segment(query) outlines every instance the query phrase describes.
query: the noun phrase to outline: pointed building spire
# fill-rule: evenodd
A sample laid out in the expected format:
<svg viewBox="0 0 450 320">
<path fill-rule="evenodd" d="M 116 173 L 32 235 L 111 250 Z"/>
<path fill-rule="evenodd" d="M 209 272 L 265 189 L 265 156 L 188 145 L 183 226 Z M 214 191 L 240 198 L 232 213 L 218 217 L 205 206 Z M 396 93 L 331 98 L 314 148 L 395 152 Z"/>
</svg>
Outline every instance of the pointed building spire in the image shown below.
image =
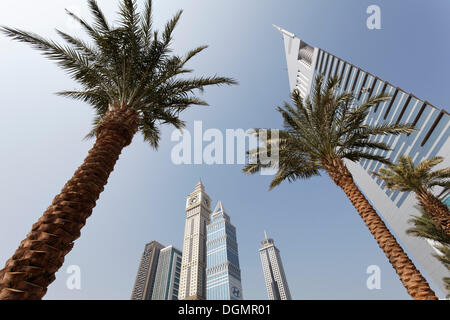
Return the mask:
<svg viewBox="0 0 450 320">
<path fill-rule="evenodd" d="M 265 229 L 264 231 L 265 237 L 265 239 L 268 239 L 267 233 Z"/>
<path fill-rule="evenodd" d="M 285 35 L 286 35 L 291 38 L 295 38 L 295 34 L 292 33 L 274 24 L 272 24 L 274 28 L 278 30 L 281 33 Z"/>
<path fill-rule="evenodd" d="M 215 207 L 214 211 L 212 212 L 212 216 L 215 217 L 222 216 L 228 221 L 230 221 L 230 218 L 225 210 L 221 201 L 218 201 L 217 205 Z"/>
<path fill-rule="evenodd" d="M 216 213 L 214 212 L 218 212 L 220 211 L 224 212 L 224 209 L 221 201 L 219 200 L 213 212 Z"/>
<path fill-rule="evenodd" d="M 204 186 L 200 177 L 199 181 L 195 186 L 195 190 L 200 190 L 204 191 Z"/>
</svg>

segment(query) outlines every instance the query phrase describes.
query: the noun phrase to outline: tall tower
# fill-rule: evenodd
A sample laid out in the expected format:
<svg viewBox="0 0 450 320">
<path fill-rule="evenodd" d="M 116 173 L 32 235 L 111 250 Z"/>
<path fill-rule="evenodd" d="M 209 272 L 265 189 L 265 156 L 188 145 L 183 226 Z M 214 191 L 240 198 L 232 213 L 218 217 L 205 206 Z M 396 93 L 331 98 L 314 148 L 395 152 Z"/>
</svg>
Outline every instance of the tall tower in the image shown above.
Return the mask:
<svg viewBox="0 0 450 320">
<path fill-rule="evenodd" d="M 181 270 L 182 252 L 172 246 L 168 246 L 160 251 L 159 259 L 156 274 L 152 297 L 152 300 L 178 300 L 179 286 Z"/>
<path fill-rule="evenodd" d="M 211 199 L 206 193 L 203 185 L 200 179 L 195 187 L 194 191 L 187 196 L 186 205 L 186 218 L 184 238 L 182 258 L 181 274 L 179 296 L 179 300 L 206 300 L 206 294 L 206 227 L 210 220 L 211 206 Z"/>
<path fill-rule="evenodd" d="M 151 300 L 152 296 L 159 256 L 160 250 L 164 248 L 164 246 L 154 240 L 146 245 L 143 253 L 141 259 L 135 282 L 132 293 L 131 300 Z"/>
<path fill-rule="evenodd" d="M 447 111 L 440 109 L 397 86 L 346 61 L 321 48 L 312 46 L 282 28 L 274 26 L 283 36 L 289 78 L 290 90 L 299 89 L 301 97 L 305 98 L 310 95 L 315 77 L 319 74 L 323 74 L 326 82 L 329 77 L 338 76 L 341 80 L 339 92 L 351 92 L 359 103 L 363 103 L 375 95 L 383 93 L 392 96 L 389 100 L 378 104 L 370 110 L 365 123 L 375 126 L 385 123 L 397 123 L 401 122 L 413 124 L 417 130 L 409 135 L 404 134 L 397 136 L 388 135 L 383 137 L 378 136 L 372 137 L 372 141 L 386 143 L 392 151 L 378 152 L 378 155 L 388 157 L 391 162 L 396 162 L 401 155 L 410 155 L 416 165 L 423 160 L 436 156 L 444 156 L 444 162 L 439 165 L 439 169 L 450 166 L 450 115 Z M 447 292 L 446 285 L 442 279 L 450 276 L 449 270 L 436 259 L 429 259 L 435 252 L 431 242 L 406 234 L 406 230 L 412 226 L 408 221 L 414 213 L 420 215 L 415 207 L 416 201 L 414 194 L 408 193 L 393 192 L 387 189 L 385 183 L 373 175 L 370 171 L 377 171 L 383 164 L 374 160 L 363 160 L 358 163 L 346 162 L 347 167 L 351 172 L 356 183 L 403 245 L 408 252 L 422 268 L 426 274 L 443 293 Z M 419 75 L 418 81 L 422 81 Z M 391 62 L 392 67 L 396 65 Z"/>
<path fill-rule="evenodd" d="M 207 227 L 207 285 L 207 300 L 243 300 L 241 280 L 241 273 L 239 265 L 238 248 L 236 233 L 236 228 L 230 223 L 230 218 L 224 209 L 221 201 L 219 201 L 211 216 L 211 221 Z"/>
<path fill-rule="evenodd" d="M 280 252 L 274 244 L 273 239 L 267 237 L 267 233 L 265 231 L 265 239 L 261 242 L 263 247 L 259 250 L 268 294 L 269 300 L 292 300 L 283 266 L 281 259 Z"/>
</svg>

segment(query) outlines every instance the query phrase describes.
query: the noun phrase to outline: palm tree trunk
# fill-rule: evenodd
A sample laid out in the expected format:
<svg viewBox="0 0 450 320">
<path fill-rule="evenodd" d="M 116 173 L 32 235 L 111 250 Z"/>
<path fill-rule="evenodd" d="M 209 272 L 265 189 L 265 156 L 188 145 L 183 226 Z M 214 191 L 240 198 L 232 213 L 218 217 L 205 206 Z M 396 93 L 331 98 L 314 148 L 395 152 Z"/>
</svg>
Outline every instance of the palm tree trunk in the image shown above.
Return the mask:
<svg viewBox="0 0 450 320">
<path fill-rule="evenodd" d="M 123 148 L 130 144 L 138 128 L 138 118 L 136 112 L 125 105 L 115 104 L 105 115 L 98 128 L 96 141 L 85 160 L 82 166 L 78 168 L 74 175 L 66 184 L 59 195 L 55 197 L 51 205 L 37 222 L 11 258 L 7 261 L 4 269 L 0 271 L 0 300 L 35 300 L 40 299 L 45 295 L 47 288 L 55 279 L 55 274 L 62 265 L 66 254 L 72 249 L 75 240 L 80 237 L 80 232 L 102 192 Z"/>
<path fill-rule="evenodd" d="M 438 228 L 442 229 L 450 237 L 450 212 L 447 206 L 444 204 L 436 197 L 431 193 L 425 190 L 421 192 L 417 193 L 417 198 L 419 202 L 422 207 L 428 214 Z"/>
<path fill-rule="evenodd" d="M 401 281 L 412 298 L 418 300 L 438 300 L 434 292 L 420 272 L 409 258 L 400 245 L 371 205 L 356 185 L 350 172 L 341 159 L 329 159 L 322 162 L 332 180 L 340 187 L 341 187 L 354 206 L 376 240 L 380 248 L 382 249 L 400 278 Z"/>
</svg>

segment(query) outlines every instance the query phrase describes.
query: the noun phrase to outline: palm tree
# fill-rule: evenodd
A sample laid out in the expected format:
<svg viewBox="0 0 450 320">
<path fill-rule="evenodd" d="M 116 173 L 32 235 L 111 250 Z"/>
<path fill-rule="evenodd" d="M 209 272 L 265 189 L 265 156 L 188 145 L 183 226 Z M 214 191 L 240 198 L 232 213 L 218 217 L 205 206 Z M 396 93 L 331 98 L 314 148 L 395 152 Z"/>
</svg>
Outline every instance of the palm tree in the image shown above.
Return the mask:
<svg viewBox="0 0 450 320">
<path fill-rule="evenodd" d="M 184 56 L 173 55 L 171 50 L 172 34 L 181 16 L 181 10 L 166 24 L 163 32 L 153 31 L 152 22 L 152 0 L 147 0 L 144 11 L 140 14 L 135 0 L 121 0 L 118 25 L 114 27 L 108 22 L 95 0 L 88 0 L 89 6 L 95 21 L 92 25 L 71 12 L 66 12 L 80 24 L 92 40 L 88 42 L 57 30 L 67 44 L 63 45 L 28 32 L 8 27 L 1 27 L 1 31 L 11 38 L 31 45 L 56 63 L 81 85 L 80 90 L 59 92 L 62 96 L 77 99 L 92 105 L 96 112 L 93 129 L 89 136 L 96 137 L 96 141 L 85 160 L 42 216 L 33 226 L 31 231 L 0 272 L 0 299 L 39 299 L 44 296 L 50 283 L 54 281 L 56 272 L 63 264 L 65 255 L 71 250 L 106 184 L 122 150 L 131 143 L 134 135 L 139 131 L 150 145 L 156 149 L 160 139 L 160 125 L 167 124 L 181 129 L 185 124 L 179 117 L 181 112 L 194 105 L 208 105 L 195 94 L 210 85 L 235 84 L 233 79 L 218 76 L 206 77 L 179 77 L 193 72 L 185 66 L 188 62 L 207 47 L 202 46 L 190 51 Z"/>
<path fill-rule="evenodd" d="M 372 136 L 379 135 L 409 133 L 414 130 L 410 125 L 402 124 L 369 126 L 363 123 L 372 106 L 390 98 L 384 95 L 375 96 L 362 104 L 356 104 L 352 93 L 338 93 L 340 82 L 335 76 L 327 81 L 321 75 L 316 77 L 312 93 L 306 100 L 302 98 L 298 90 L 294 90 L 291 96 L 295 106 L 286 103 L 278 109 L 284 120 L 284 130 L 280 130 L 278 136 L 271 134 L 263 146 L 248 152 L 249 163 L 243 170 L 248 174 L 253 174 L 265 168 L 276 168 L 277 172 L 270 186 L 270 190 L 285 180 L 292 182 L 298 179 L 306 179 L 318 175 L 324 170 L 330 177 L 344 192 L 350 200 L 396 271 L 409 294 L 415 299 L 437 299 L 427 282 L 417 269 L 355 183 L 351 174 L 343 160 L 358 162 L 362 159 L 376 160 L 385 163 L 390 162 L 384 157 L 368 151 L 386 151 L 390 150 L 386 144 L 371 140 Z M 259 159 L 270 153 L 272 158 L 278 147 L 278 160 L 273 163 L 263 162 Z M 256 136 L 261 139 L 261 131 L 255 129 Z"/>
<path fill-rule="evenodd" d="M 414 217 L 408 221 L 415 226 L 407 230 L 407 233 L 420 238 L 432 240 L 434 246 L 439 252 L 439 254 L 432 254 L 436 258 L 450 271 L 450 237 L 442 229 L 438 228 L 431 218 L 423 208 L 420 208 L 421 216 L 412 216 Z M 443 280 L 449 293 L 446 298 L 450 298 L 450 277 L 444 277 Z"/>
<path fill-rule="evenodd" d="M 449 167 L 433 171 L 431 169 L 443 161 L 443 157 L 436 157 L 420 162 L 416 167 L 410 156 L 401 156 L 396 164 L 389 164 L 386 168 L 382 168 L 372 173 L 386 182 L 386 187 L 392 190 L 398 190 L 402 192 L 414 192 L 422 208 L 426 211 L 437 226 L 450 236 L 450 212 L 447 206 L 443 203 L 431 192 L 432 188 L 438 186 L 443 187 L 446 192 L 450 187 L 450 169 Z"/>
</svg>

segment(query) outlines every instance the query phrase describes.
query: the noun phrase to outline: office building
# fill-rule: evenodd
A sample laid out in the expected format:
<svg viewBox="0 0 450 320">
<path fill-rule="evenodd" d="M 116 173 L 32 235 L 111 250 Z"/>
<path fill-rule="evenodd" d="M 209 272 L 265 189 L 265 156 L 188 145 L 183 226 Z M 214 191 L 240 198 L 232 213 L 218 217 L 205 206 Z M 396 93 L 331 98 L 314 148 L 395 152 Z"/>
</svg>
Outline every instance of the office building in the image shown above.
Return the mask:
<svg viewBox="0 0 450 320">
<path fill-rule="evenodd" d="M 206 232 L 206 227 L 210 220 L 211 206 L 211 198 L 205 193 L 205 188 L 200 180 L 195 187 L 193 192 L 187 196 L 186 203 L 186 217 L 182 258 L 182 262 L 179 295 L 179 300 L 206 300 Z"/>
<path fill-rule="evenodd" d="M 268 296 L 269 300 L 292 300 L 281 258 L 279 249 L 275 245 L 273 239 L 267 237 L 267 233 L 265 231 L 265 239 L 261 243 L 263 247 L 259 250 Z"/>
<path fill-rule="evenodd" d="M 181 274 L 181 270 L 182 252 L 172 246 L 169 246 L 160 250 L 159 259 L 157 267 L 153 291 L 152 296 L 152 300 L 178 300 L 180 278 Z"/>
<path fill-rule="evenodd" d="M 411 123 L 416 127 L 417 131 L 408 135 L 395 136 L 391 135 L 374 137 L 372 141 L 388 143 L 393 151 L 385 152 L 377 151 L 379 155 L 388 157 L 392 162 L 396 162 L 401 155 L 410 155 L 416 164 L 423 160 L 436 156 L 441 156 L 445 158 L 444 162 L 440 164 L 439 168 L 450 167 L 450 114 L 444 110 L 440 109 L 393 84 L 342 59 L 321 48 L 312 46 L 289 32 L 279 27 L 275 26 L 283 36 L 288 72 L 290 90 L 298 89 L 304 99 L 310 94 L 315 78 L 318 74 L 324 74 L 326 79 L 334 75 L 341 79 L 340 92 L 352 92 L 355 98 L 360 102 L 364 102 L 371 97 L 382 93 L 390 95 L 390 99 L 373 107 L 365 120 L 367 124 L 372 126 L 384 123 Z M 412 215 L 417 215 L 415 194 L 392 192 L 387 189 L 383 181 L 373 176 L 369 171 L 377 171 L 383 164 L 373 160 L 363 160 L 358 163 L 347 161 L 346 163 L 360 189 L 370 201 L 411 257 L 424 272 L 424 276 L 436 287 L 440 289 L 441 297 L 447 293 L 442 278 L 450 276 L 449 270 L 441 263 L 432 257 L 434 251 L 431 245 L 425 240 L 405 234 L 411 225 L 408 221 Z M 394 62 L 388 61 L 391 66 L 395 68 Z M 426 64 L 426 59 L 418 62 Z M 418 74 L 417 81 L 422 81 Z"/>
<path fill-rule="evenodd" d="M 164 246 L 154 240 L 146 245 L 140 261 L 140 263 L 135 282 L 132 293 L 131 300 L 151 300 L 156 274 L 156 272 L 160 250 L 164 248 Z"/>
<path fill-rule="evenodd" d="M 243 300 L 241 280 L 241 273 L 239 265 L 238 247 L 236 233 L 236 229 L 231 223 L 229 215 L 226 212 L 220 200 L 211 215 L 210 223 L 207 226 L 207 267 L 206 271 L 207 277 L 207 300 Z"/>
</svg>

